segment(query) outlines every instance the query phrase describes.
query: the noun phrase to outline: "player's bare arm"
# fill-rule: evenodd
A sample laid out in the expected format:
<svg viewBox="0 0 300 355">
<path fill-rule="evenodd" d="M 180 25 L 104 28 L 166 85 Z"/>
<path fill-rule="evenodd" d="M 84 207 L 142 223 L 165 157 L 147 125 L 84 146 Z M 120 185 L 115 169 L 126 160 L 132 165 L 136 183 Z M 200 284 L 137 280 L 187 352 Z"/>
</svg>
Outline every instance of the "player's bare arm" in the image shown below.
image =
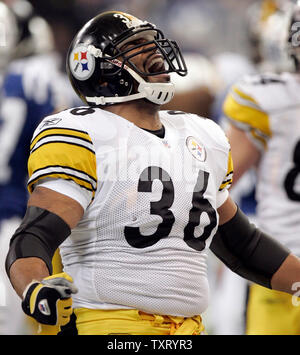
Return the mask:
<svg viewBox="0 0 300 355">
<path fill-rule="evenodd" d="M 83 210 L 80 204 L 71 198 L 49 189 L 41 187 L 37 187 L 32 194 L 28 202 L 28 207 L 33 206 L 46 210 L 62 218 L 71 229 L 75 227 L 82 216 Z M 21 298 L 26 287 L 33 279 L 39 281 L 49 276 L 49 270 L 45 262 L 41 258 L 35 257 L 29 257 L 27 258 L 21 258 L 16 260 L 10 267 L 10 277 L 13 287 Z"/>
<path fill-rule="evenodd" d="M 77 225 L 83 214 L 83 209 L 79 203 L 73 199 L 67 196 L 52 190 L 42 187 L 37 187 L 32 194 L 28 202 L 28 206 L 34 206 L 42 208 L 56 214 L 62 218 L 70 227 L 72 229 Z"/>
</svg>

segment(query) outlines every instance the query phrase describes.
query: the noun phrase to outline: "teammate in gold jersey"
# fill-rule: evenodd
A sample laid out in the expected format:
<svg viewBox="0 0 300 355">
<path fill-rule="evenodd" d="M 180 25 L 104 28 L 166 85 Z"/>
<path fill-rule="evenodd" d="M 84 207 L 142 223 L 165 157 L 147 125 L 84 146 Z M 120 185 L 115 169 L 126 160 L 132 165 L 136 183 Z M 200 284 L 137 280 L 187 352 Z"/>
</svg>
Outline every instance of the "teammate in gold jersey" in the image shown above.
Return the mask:
<svg viewBox="0 0 300 355">
<path fill-rule="evenodd" d="M 44 119 L 34 133 L 28 165 L 29 175 L 28 187 L 31 194 L 24 220 L 12 237 L 6 261 L 6 270 L 16 291 L 21 298 L 23 311 L 41 323 L 64 326 L 61 333 L 70 332 L 71 325 L 78 334 L 109 334 L 190 335 L 203 333 L 204 327 L 201 316 L 209 304 L 209 288 L 206 270 L 206 252 L 209 247 L 225 264 L 240 275 L 266 287 L 291 293 L 300 276 L 300 260 L 286 248 L 252 225 L 229 196 L 228 189 L 232 183 L 233 169 L 229 142 L 221 128 L 213 121 L 191 114 L 175 111 L 160 111 L 160 106 L 171 100 L 174 94 L 174 87 L 170 80 L 170 73 L 187 74 L 186 65 L 176 42 L 166 38 L 162 32 L 152 24 L 122 12 L 113 11 L 99 14 L 82 28 L 70 46 L 67 66 L 71 82 L 76 92 L 89 106 L 70 109 Z M 50 276 L 52 255 L 59 245 L 65 272 Z"/>
<path fill-rule="evenodd" d="M 224 112 L 230 121 L 230 127 L 227 135 L 230 141 L 235 169 L 235 183 L 249 169 L 254 167 L 257 172 L 256 197 L 258 203 L 257 208 L 257 224 L 265 232 L 271 235 L 292 251 L 295 255 L 300 256 L 300 245 L 299 241 L 300 225 L 300 180 L 299 176 L 300 130 L 300 91 L 299 58 L 295 24 L 300 20 L 300 6 L 295 6 L 290 14 L 288 44 L 290 53 L 296 64 L 296 69 L 295 73 L 269 74 L 248 77 L 233 86 L 224 103 Z M 300 309 L 289 295 L 280 292 L 272 291 L 257 285 L 251 285 L 249 295 L 246 330 L 247 334 L 300 334 Z"/>
</svg>

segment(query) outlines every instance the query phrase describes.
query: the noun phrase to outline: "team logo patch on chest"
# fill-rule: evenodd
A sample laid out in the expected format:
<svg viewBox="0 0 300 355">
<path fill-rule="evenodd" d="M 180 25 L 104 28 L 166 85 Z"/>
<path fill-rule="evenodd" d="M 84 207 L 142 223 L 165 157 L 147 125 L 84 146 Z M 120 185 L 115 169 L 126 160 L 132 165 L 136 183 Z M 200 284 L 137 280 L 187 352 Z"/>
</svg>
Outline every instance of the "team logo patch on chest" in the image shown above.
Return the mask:
<svg viewBox="0 0 300 355">
<path fill-rule="evenodd" d="M 71 53 L 69 57 L 70 68 L 71 68 L 72 73 L 76 79 L 81 80 L 83 81 L 88 79 L 93 73 L 95 68 L 95 58 L 90 54 L 85 46 L 81 44 L 81 45 L 76 46 Z"/>
<path fill-rule="evenodd" d="M 198 142 L 193 136 L 189 136 L 186 140 L 186 145 L 189 151 L 193 156 L 193 157 L 202 162 L 204 162 L 206 159 L 206 151 L 203 145 Z"/>
</svg>

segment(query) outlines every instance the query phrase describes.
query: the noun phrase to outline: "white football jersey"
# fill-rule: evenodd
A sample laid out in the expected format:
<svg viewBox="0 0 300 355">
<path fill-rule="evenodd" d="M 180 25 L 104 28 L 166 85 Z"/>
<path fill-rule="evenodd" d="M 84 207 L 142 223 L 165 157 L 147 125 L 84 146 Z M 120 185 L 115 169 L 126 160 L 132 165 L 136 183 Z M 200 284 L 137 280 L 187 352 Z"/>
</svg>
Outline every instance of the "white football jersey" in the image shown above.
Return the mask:
<svg viewBox="0 0 300 355">
<path fill-rule="evenodd" d="M 160 116 L 166 134 L 161 138 L 110 112 L 97 108 L 82 107 L 64 111 L 44 119 L 35 132 L 31 146 L 31 153 L 28 164 L 30 177 L 28 185 L 30 192 L 38 184 L 62 193 L 78 201 L 85 211 L 80 222 L 60 248 L 65 271 L 72 276 L 79 291 L 73 298 L 74 307 L 109 309 L 132 308 L 150 313 L 183 316 L 191 316 L 202 313 L 207 308 L 209 291 L 206 270 L 206 250 L 218 226 L 218 215 L 216 209 L 225 202 L 232 179 L 232 165 L 229 142 L 221 128 L 211 120 L 180 112 L 161 111 Z"/>
<path fill-rule="evenodd" d="M 275 237 L 300 257 L 300 243 L 299 239 L 300 231 L 300 147 L 300 78 L 298 74 L 284 73 L 279 75 L 270 74 L 247 77 L 233 87 L 224 104 L 225 115 L 238 127 L 245 130 L 250 138 L 262 152 L 257 174 L 256 196 L 258 204 L 257 209 L 257 221 L 261 229 Z"/>
</svg>

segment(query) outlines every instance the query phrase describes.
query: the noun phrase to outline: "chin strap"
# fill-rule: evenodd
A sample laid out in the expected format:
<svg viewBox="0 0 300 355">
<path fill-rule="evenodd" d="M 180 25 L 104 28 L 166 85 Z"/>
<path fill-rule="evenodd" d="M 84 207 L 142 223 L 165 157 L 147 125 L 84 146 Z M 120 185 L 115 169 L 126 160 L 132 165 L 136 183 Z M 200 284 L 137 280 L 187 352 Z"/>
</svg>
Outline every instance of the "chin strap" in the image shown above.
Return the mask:
<svg viewBox="0 0 300 355">
<path fill-rule="evenodd" d="M 121 97 L 118 96 L 114 97 L 103 97 L 105 96 L 97 97 L 85 97 L 88 103 L 93 103 L 97 105 L 103 105 L 117 103 L 121 103 L 135 100 L 144 98 L 156 104 L 161 105 L 165 104 L 170 101 L 173 97 L 175 91 L 174 84 L 170 83 L 153 83 L 141 82 L 138 88 L 138 92 L 139 93 Z"/>
<path fill-rule="evenodd" d="M 156 104 L 161 105 L 168 103 L 174 97 L 175 91 L 175 85 L 172 83 L 153 83 L 147 82 L 139 75 L 132 69 L 127 66 L 124 66 L 124 69 L 128 71 L 131 75 L 139 84 L 138 89 L 137 88 L 138 93 L 126 96 L 104 97 L 105 96 L 95 97 L 84 97 L 88 103 L 93 103 L 97 105 L 102 105 L 126 102 L 144 98 Z M 87 48 L 89 52 L 96 57 L 102 57 L 102 51 L 91 45 Z M 122 66 L 121 62 L 114 60 L 114 65 Z"/>
<path fill-rule="evenodd" d="M 120 103 L 124 102 L 131 101 L 143 98 L 146 98 L 146 94 L 144 93 L 137 93 L 139 94 L 128 95 L 130 96 L 118 97 L 119 96 L 113 97 L 106 97 L 102 96 L 98 97 L 85 97 L 85 98 L 88 103 L 92 103 L 96 105 L 103 105 L 116 103 Z"/>
</svg>

